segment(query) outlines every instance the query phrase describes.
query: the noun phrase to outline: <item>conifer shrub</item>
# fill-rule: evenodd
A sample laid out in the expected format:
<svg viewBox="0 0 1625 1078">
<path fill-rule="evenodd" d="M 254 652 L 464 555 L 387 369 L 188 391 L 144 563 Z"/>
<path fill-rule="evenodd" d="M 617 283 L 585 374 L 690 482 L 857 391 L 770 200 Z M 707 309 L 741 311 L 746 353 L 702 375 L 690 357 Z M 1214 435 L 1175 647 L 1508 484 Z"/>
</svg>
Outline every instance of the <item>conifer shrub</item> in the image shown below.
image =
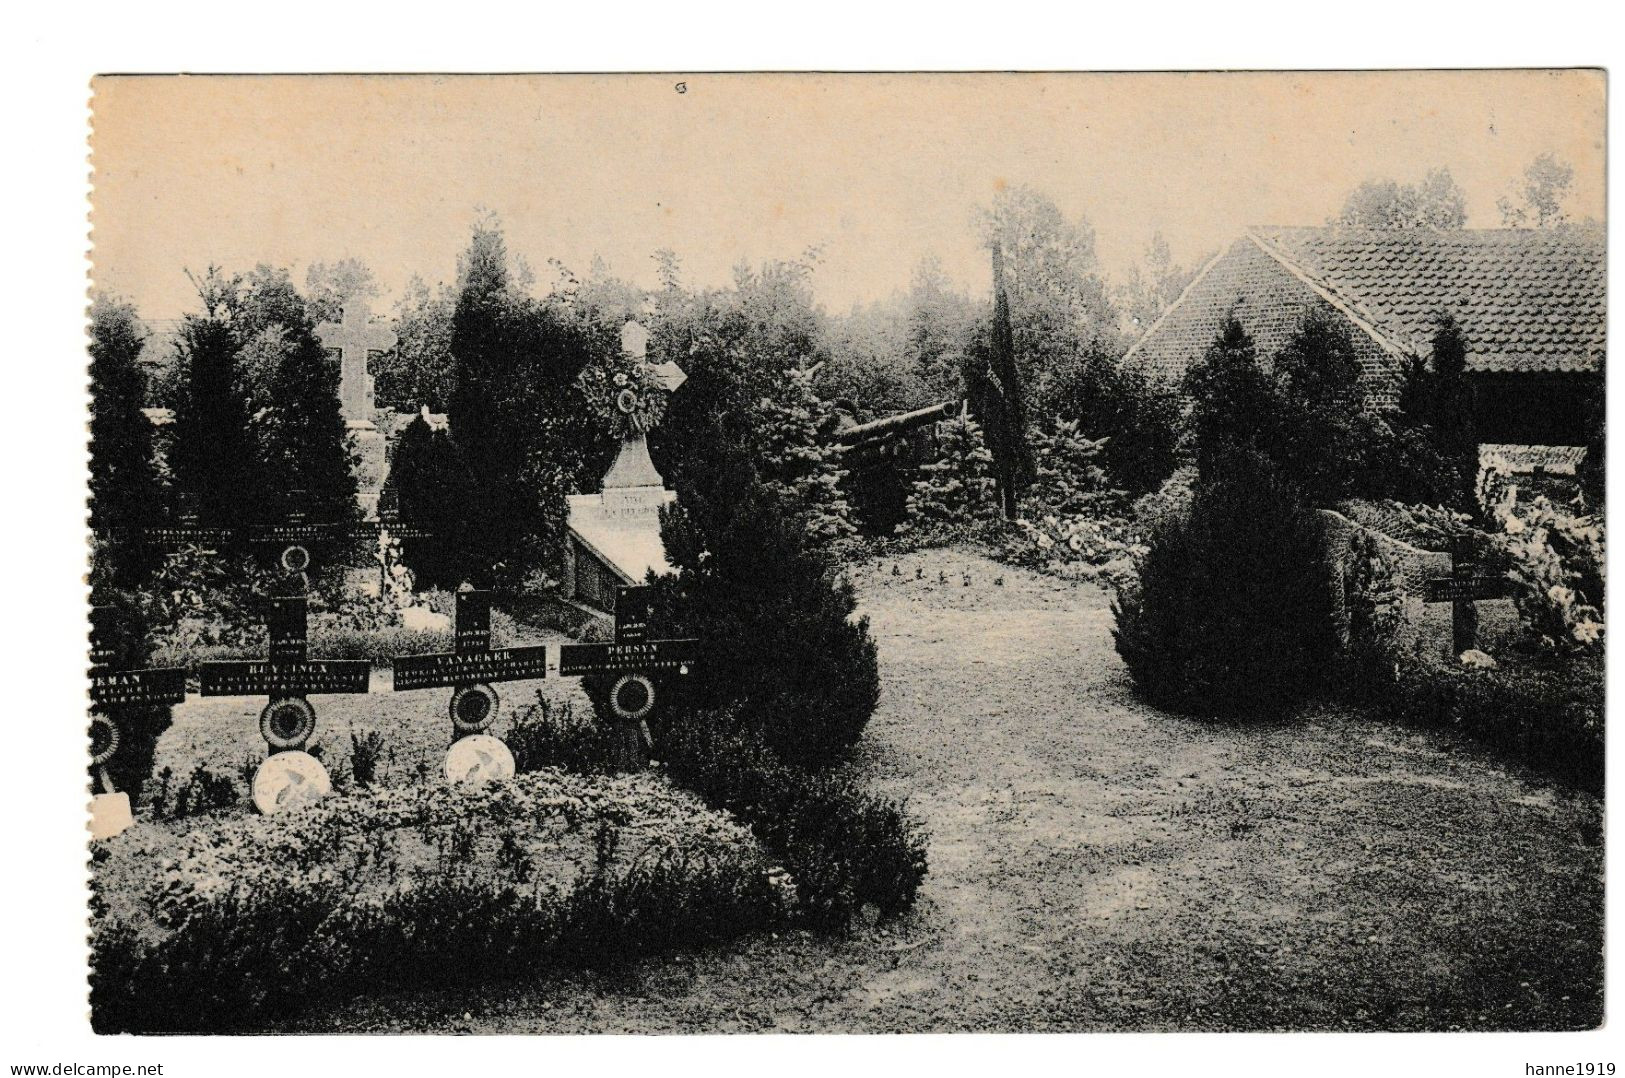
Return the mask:
<svg viewBox="0 0 1625 1078">
<path fill-rule="evenodd" d="M 1331 594 L 1319 517 L 1304 506 L 1300 496 L 1260 454 L 1239 450 L 1209 461 L 1198 483 L 1190 510 L 1164 522 L 1151 536 L 1134 584 L 1123 589 L 1114 605 L 1116 646 L 1141 694 L 1158 705 L 1186 713 L 1238 717 L 1262 717 L 1281 713 L 1323 683 L 1334 650 Z"/>
<path fill-rule="evenodd" d="M 742 451 L 718 446 L 709 469 L 691 469 L 674 506 L 662 511 L 662 531 L 667 557 L 680 572 L 654 579 L 652 633 L 665 638 L 699 638 L 702 652 L 691 673 L 661 686 L 662 697 L 692 708 L 732 711 L 744 729 L 760 737 L 778 754 L 803 766 L 818 767 L 838 761 L 857 740 L 880 698 L 877 656 L 866 618 L 857 617 L 855 593 L 830 554 L 808 542 L 794 510 L 761 481 Z"/>
<path fill-rule="evenodd" d="M 793 368 L 786 370 L 780 392 L 759 402 L 762 478 L 784 505 L 797 507 L 808 542 L 840 558 L 851 548 L 857 530 L 842 482 L 847 473 L 840 466 L 840 452 L 827 441 L 823 431 L 834 423 L 833 409 L 813 388 L 814 370 Z"/>
<path fill-rule="evenodd" d="M 900 534 L 920 543 L 942 542 L 966 533 L 973 525 L 999 519 L 1000 513 L 992 453 L 986 445 L 981 425 L 967 413 L 942 421 L 937 428 L 937 450 L 933 459 L 920 465 L 907 502 L 907 517 Z"/>
</svg>

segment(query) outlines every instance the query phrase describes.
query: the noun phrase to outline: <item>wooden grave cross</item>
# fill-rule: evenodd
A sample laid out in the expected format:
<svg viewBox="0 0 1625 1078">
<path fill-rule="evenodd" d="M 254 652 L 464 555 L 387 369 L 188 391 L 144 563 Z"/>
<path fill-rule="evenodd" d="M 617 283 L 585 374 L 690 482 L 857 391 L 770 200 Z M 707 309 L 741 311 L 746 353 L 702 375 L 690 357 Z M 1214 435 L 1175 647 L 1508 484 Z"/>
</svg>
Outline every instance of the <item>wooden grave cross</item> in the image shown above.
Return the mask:
<svg viewBox="0 0 1625 1078">
<path fill-rule="evenodd" d="M 545 678 L 548 668 L 548 647 L 544 645 L 491 649 L 490 644 L 490 611 L 493 592 L 481 590 L 463 590 L 456 593 L 454 652 L 394 657 L 392 690 L 401 691 L 450 686 L 455 688 L 449 708 L 453 726 L 453 741 L 488 730 L 495 717 L 500 698 L 491 683 Z"/>
<path fill-rule="evenodd" d="M 92 633 L 90 674 L 92 765 L 102 794 L 118 793 L 105 766 L 117 753 L 123 734 L 118 723 L 119 714 L 124 710 L 171 705 L 184 702 L 186 694 L 186 670 L 182 668 L 120 668 L 112 623 L 115 614 L 112 607 L 99 605 L 92 608 Z"/>
<path fill-rule="evenodd" d="M 651 613 L 651 590 L 646 586 L 622 586 L 616 595 L 616 639 L 610 643 L 565 644 L 560 646 L 559 676 L 616 676 L 607 699 L 617 727 L 619 765 L 628 771 L 642 768 L 653 745 L 646 720 L 659 700 L 655 676 L 673 674 L 685 677 L 698 658 L 699 639 L 648 639 L 648 624 Z"/>
<path fill-rule="evenodd" d="M 1424 581 L 1423 602 L 1430 603 L 1450 602 L 1452 606 L 1452 654 L 1458 656 L 1477 647 L 1477 615 L 1475 601 L 1502 598 L 1508 595 L 1508 583 L 1504 577 L 1480 575 L 1474 562 L 1464 555 L 1464 545 L 1459 538 L 1451 541 L 1451 575 L 1447 578 L 1432 578 Z"/>
<path fill-rule="evenodd" d="M 366 660 L 312 660 L 307 657 L 308 599 L 302 596 L 274 598 L 266 619 L 269 636 L 268 659 L 261 661 L 217 661 L 200 663 L 200 689 L 203 696 L 270 696 L 270 701 L 260 716 L 260 730 L 268 745 L 268 756 L 285 751 L 301 751 L 315 729 L 315 711 L 306 698 L 310 695 L 367 693 L 371 664 Z"/>
</svg>

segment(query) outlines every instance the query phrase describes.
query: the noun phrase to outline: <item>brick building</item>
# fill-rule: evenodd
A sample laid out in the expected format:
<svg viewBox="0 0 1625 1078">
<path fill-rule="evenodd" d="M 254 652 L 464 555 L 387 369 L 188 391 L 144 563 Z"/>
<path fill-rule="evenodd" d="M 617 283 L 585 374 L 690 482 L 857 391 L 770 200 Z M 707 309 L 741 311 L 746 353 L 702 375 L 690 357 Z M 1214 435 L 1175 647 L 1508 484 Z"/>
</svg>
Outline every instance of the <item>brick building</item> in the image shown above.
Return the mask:
<svg viewBox="0 0 1625 1078">
<path fill-rule="evenodd" d="M 1462 325 L 1468 342 L 1468 370 L 1476 389 L 1476 420 L 1481 443 L 1584 445 L 1593 401 L 1599 400 L 1605 353 L 1604 244 L 1600 229 L 1522 230 L 1374 230 L 1329 228 L 1254 228 L 1210 262 L 1126 356 L 1164 382 L 1175 381 L 1202 356 L 1228 314 L 1233 311 L 1267 361 L 1285 343 L 1312 308 L 1327 308 L 1347 321 L 1364 370 L 1363 382 L 1369 407 L 1390 407 L 1396 402 L 1402 358 L 1429 353 L 1435 318 L 1448 312 Z"/>
</svg>

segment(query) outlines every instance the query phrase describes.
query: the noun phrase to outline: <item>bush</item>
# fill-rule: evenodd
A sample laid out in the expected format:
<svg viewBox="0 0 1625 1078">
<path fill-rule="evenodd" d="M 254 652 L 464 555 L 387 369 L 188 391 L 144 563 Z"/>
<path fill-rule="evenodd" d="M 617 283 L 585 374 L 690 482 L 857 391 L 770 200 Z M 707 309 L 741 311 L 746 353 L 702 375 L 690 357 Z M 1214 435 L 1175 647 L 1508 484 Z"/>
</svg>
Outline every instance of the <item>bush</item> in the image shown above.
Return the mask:
<svg viewBox="0 0 1625 1078">
<path fill-rule="evenodd" d="M 1415 663 L 1398 663 L 1385 693 L 1378 701 L 1382 715 L 1392 721 L 1454 731 L 1514 761 L 1586 791 L 1601 794 L 1604 780 L 1604 666 L 1600 653 L 1560 664 L 1506 665 L 1488 669 Z"/>
<path fill-rule="evenodd" d="M 1062 365 L 1041 387 L 1042 407 L 1049 413 L 1076 424 L 1080 431 L 1092 438 L 1104 440 L 1101 460 L 1114 483 L 1133 496 L 1154 492 L 1181 463 L 1180 438 L 1182 411 L 1178 395 L 1154 384 L 1144 372 L 1099 352 L 1084 352 Z"/>
<path fill-rule="evenodd" d="M 779 922 L 784 897 L 745 829 L 650 779 L 582 780 L 549 771 L 477 790 L 416 786 L 332 799 L 273 819 L 252 816 L 181 836 L 178 856 L 153 862 L 134 831 L 101 846 L 93 898 L 92 1023 L 97 1032 L 218 1032 L 257 1029 L 305 1010 L 378 989 L 484 988 L 503 979 L 531 979 L 557 968 L 609 964 L 674 948 L 716 942 Z M 145 888 L 106 884 L 104 875 L 145 871 Z"/>
<path fill-rule="evenodd" d="M 1183 712 L 1241 717 L 1277 714 L 1320 685 L 1334 650 L 1331 595 L 1323 555 L 1322 524 L 1259 454 L 1240 452 L 1215 460 L 1199 481 L 1189 514 L 1166 522 L 1153 534 L 1138 567 L 1138 583 L 1123 590 L 1114 606 L 1116 644 L 1140 692 L 1153 702 Z"/>
<path fill-rule="evenodd" d="M 570 701 L 555 705 L 539 693 L 534 702 L 516 710 L 503 739 L 513 753 L 517 771 L 522 774 L 549 768 L 557 768 L 582 774 L 602 774 L 612 772 L 616 758 L 614 732 L 608 723 L 576 716 Z"/>
<path fill-rule="evenodd" d="M 354 783 L 360 787 L 369 787 L 377 783 L 380 763 L 388 754 L 387 743 L 381 734 L 376 731 L 369 731 L 363 735 L 352 730 L 350 734 L 351 752 L 349 759 L 351 773 Z"/>
<path fill-rule="evenodd" d="M 851 778 L 812 772 L 786 764 L 758 739 L 740 731 L 738 721 L 720 714 L 690 714 L 672 724 L 658 746 L 672 780 L 694 791 L 716 808 L 725 809 L 749 824 L 759 839 L 781 859 L 796 887 L 800 911 L 811 923 L 824 928 L 844 928 L 869 905 L 880 918 L 896 917 L 911 908 L 927 868 L 924 838 L 901 804 L 863 792 Z"/>
<path fill-rule="evenodd" d="M 216 772 L 199 763 L 179 786 L 174 786 L 174 773 L 166 766 L 155 777 L 155 786 L 150 799 L 151 814 L 158 819 L 176 819 L 206 815 L 225 809 L 241 806 L 245 801 L 244 790 L 237 776 Z"/>
</svg>

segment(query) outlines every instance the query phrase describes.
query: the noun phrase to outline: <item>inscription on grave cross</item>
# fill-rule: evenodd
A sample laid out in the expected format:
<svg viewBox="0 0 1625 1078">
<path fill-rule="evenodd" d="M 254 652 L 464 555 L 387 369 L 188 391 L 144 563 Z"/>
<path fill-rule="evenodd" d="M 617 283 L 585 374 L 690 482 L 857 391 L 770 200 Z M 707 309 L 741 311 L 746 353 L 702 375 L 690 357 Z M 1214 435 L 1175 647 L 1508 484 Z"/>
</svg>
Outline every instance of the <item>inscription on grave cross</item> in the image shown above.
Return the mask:
<svg viewBox="0 0 1625 1078">
<path fill-rule="evenodd" d="M 1504 578 L 1479 574 L 1476 565 L 1467 555 L 1463 544 L 1456 539 L 1451 546 L 1451 577 L 1424 580 L 1424 603 L 1450 602 L 1452 606 L 1452 654 L 1458 656 L 1477 647 L 1477 631 L 1478 621 L 1475 601 L 1507 597 L 1509 584 Z"/>
<path fill-rule="evenodd" d="M 543 645 L 491 649 L 489 623 L 492 592 L 487 591 L 462 591 L 457 594 L 455 652 L 395 657 L 392 661 L 394 672 L 393 688 L 397 691 L 544 678 L 547 672 L 547 647 Z"/>
<path fill-rule="evenodd" d="M 307 598 L 300 596 L 273 599 L 266 620 L 269 636 L 268 658 L 264 661 L 219 661 L 200 664 L 200 689 L 203 696 L 270 696 L 270 702 L 261 714 L 261 730 L 271 754 L 287 750 L 301 750 L 315 728 L 315 711 L 305 698 L 310 695 L 341 694 L 366 694 L 371 664 L 365 660 L 312 660 L 307 657 Z"/>
</svg>

